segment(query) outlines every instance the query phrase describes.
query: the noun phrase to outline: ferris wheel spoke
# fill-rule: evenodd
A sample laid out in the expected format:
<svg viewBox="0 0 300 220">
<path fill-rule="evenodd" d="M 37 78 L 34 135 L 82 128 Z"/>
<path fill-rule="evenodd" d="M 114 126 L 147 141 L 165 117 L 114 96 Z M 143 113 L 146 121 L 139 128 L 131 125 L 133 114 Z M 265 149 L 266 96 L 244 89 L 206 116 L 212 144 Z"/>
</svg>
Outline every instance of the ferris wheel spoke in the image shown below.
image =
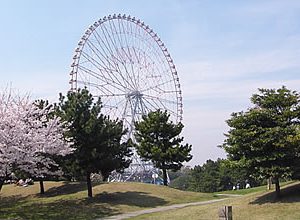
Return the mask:
<svg viewBox="0 0 300 220">
<path fill-rule="evenodd" d="M 115 102 L 117 103 L 110 103 L 110 100 L 106 98 L 108 97 L 103 98 L 103 96 L 99 95 L 94 95 L 93 97 L 101 98 L 102 103 L 102 107 L 107 111 L 109 111 L 113 109 L 117 109 L 121 107 L 118 106 L 121 105 L 122 102 L 124 102 L 124 99 L 120 99 L 122 100 Z"/>
<path fill-rule="evenodd" d="M 147 99 L 146 100 L 143 96 L 143 100 L 149 104 L 151 107 L 152 105 L 153 110 L 152 108 L 151 111 L 155 111 L 157 109 L 161 109 L 161 106 L 156 103 L 155 101 L 150 99 L 151 100 Z"/>
<path fill-rule="evenodd" d="M 129 61 L 131 68 L 131 73 L 132 73 L 130 77 L 130 75 L 128 71 L 127 71 L 129 76 L 131 80 L 132 79 L 133 79 L 132 81 L 135 86 L 136 89 L 137 87 L 137 82 L 135 78 L 135 74 L 133 66 L 134 61 L 133 63 L 132 57 L 129 57 L 125 51 L 125 50 L 123 47 L 122 49 L 125 53 L 125 54 L 129 60 L 130 62 Z M 127 68 L 125 69 L 127 70 Z M 125 65 L 124 66 L 125 68 Z"/>
<path fill-rule="evenodd" d="M 116 74 L 119 75 L 121 74 L 117 71 L 119 70 L 110 69 L 102 60 L 98 55 L 99 60 L 103 63 L 104 67 L 103 65 L 102 67 L 108 70 L 110 70 L 111 74 L 109 74 L 109 78 L 110 77 L 112 82 L 113 82 L 117 81 L 119 85 L 122 85 L 120 86 L 124 87 L 121 82 L 120 83 L 118 76 L 117 78 Z M 90 42 L 88 45 L 93 51 L 96 55 L 97 54 L 93 48 L 91 46 L 92 44 L 94 48 L 96 46 L 94 45 Z M 107 60 L 107 63 L 108 61 L 110 65 L 113 66 L 111 62 L 110 63 L 109 59 L 105 59 Z M 111 77 L 114 76 L 113 78 Z"/>
<path fill-rule="evenodd" d="M 115 38 L 111 38 L 107 29 L 105 25 L 104 24 L 102 31 L 104 28 L 106 32 L 108 35 L 108 39 L 109 37 L 110 41 L 112 44 L 116 52 L 116 55 L 118 56 L 114 56 L 117 60 L 119 64 L 120 62 L 123 66 L 124 60 L 120 54 L 118 48 L 117 49 L 117 44 Z M 135 89 L 132 87 L 132 83 L 129 83 L 128 79 L 124 79 L 126 78 L 122 76 L 122 74 L 120 74 L 122 77 L 124 81 L 128 83 L 127 85 L 133 89 Z M 116 65 L 116 66 L 118 69 L 120 73 L 122 72 L 120 68 L 119 69 L 119 65 Z M 112 27 L 110 23 L 109 22 L 110 28 L 111 30 L 112 28 Z M 121 60 L 117 59 L 120 58 Z M 113 35 L 113 32 L 112 33 Z"/>
<path fill-rule="evenodd" d="M 117 107 L 113 105 L 103 104 L 103 108 L 112 109 L 113 108 L 117 108 Z M 97 97 L 99 96 L 94 96 Z"/>
<path fill-rule="evenodd" d="M 124 23 L 119 21 L 118 22 L 119 26 L 123 26 L 122 27 L 124 34 L 124 38 L 126 43 L 126 48 L 128 52 L 129 53 L 126 53 L 129 60 L 130 60 L 132 75 L 133 80 L 134 78 L 136 89 L 137 87 L 137 80 L 135 78 L 136 73 L 135 75 L 133 64 L 134 65 L 133 57 L 130 50 L 130 46 L 128 42 L 129 42 L 129 41 L 126 34 L 125 33 L 129 32 L 127 31 L 129 30 L 125 30 Z M 124 51 L 124 48 L 123 49 Z"/>
<path fill-rule="evenodd" d="M 120 45 L 126 45 L 127 41 L 126 43 L 126 37 L 124 29 L 123 28 L 123 33 L 124 39 L 122 36 L 122 32 L 121 28 L 122 30 L 121 23 L 124 23 L 119 21 L 121 20 L 119 19 L 116 20 L 116 21 L 118 28 L 120 34 L 118 36 L 120 37 L 121 41 L 122 44 Z M 116 24 L 113 25 L 116 26 Z"/>
<path fill-rule="evenodd" d="M 101 25 L 101 28 L 102 32 L 111 51 L 111 56 L 115 58 L 118 62 L 122 62 L 122 58 L 121 60 L 117 59 L 119 58 L 113 55 L 116 53 L 118 54 L 118 47 L 117 47 L 115 39 L 110 36 L 114 33 L 112 33 L 110 34 L 106 26 L 107 25 L 103 25 L 103 28 Z M 111 48 L 111 44 L 114 48 L 114 50 Z M 114 54 L 113 50 L 114 51 L 116 52 Z"/>
<path fill-rule="evenodd" d="M 145 104 L 145 102 L 143 102 L 144 104 L 144 106 L 146 109 L 147 113 L 151 112 L 151 110 L 148 106 L 148 105 Z M 147 100 L 145 100 L 146 101 L 147 103 Z"/>
<path fill-rule="evenodd" d="M 122 86 L 122 83 L 120 81 L 118 76 L 120 76 L 122 78 L 123 82 L 126 82 L 128 86 L 130 84 L 127 79 L 124 78 L 118 65 L 117 64 L 118 61 L 119 63 L 120 61 L 117 57 L 113 55 L 113 52 L 110 56 L 112 57 L 110 59 L 107 53 L 105 58 L 108 62 L 108 63 L 116 68 L 115 73 L 116 71 L 116 76 L 113 72 L 112 75 L 114 76 L 115 80 L 117 80 Z M 118 60 L 116 61 L 114 59 Z"/>
<path fill-rule="evenodd" d="M 106 43 L 105 43 L 103 39 L 100 35 L 97 30 L 96 30 L 92 32 L 93 37 L 95 38 L 98 44 L 105 55 L 104 54 L 104 58 L 107 59 L 107 57 L 109 57 L 107 53 L 107 51 L 110 55 L 111 54 L 113 53 L 110 47 L 110 45 L 109 45 Z"/>
<path fill-rule="evenodd" d="M 99 62 L 101 62 L 103 66 L 106 66 L 104 67 L 108 68 L 107 64 L 105 63 L 101 57 L 103 57 L 106 61 L 106 58 L 94 44 L 90 39 L 87 39 L 86 44 L 89 47 L 99 60 Z"/>
<path fill-rule="evenodd" d="M 169 91 L 165 90 L 160 89 L 158 89 L 162 91 L 158 93 L 161 94 L 163 94 L 172 93 L 174 94 L 178 91 L 174 90 L 167 90 Z"/>
<path fill-rule="evenodd" d="M 162 95 L 166 93 L 162 92 L 164 91 L 162 90 L 158 87 L 159 88 L 153 88 L 152 91 L 157 92 L 154 94 L 158 95 Z"/>
<path fill-rule="evenodd" d="M 105 110 L 110 111 L 112 111 L 112 109 L 117 109 L 117 106 L 114 105 L 104 104 L 102 106 Z"/>
<path fill-rule="evenodd" d="M 141 41 L 141 47 L 140 45 L 141 51 L 142 49 L 145 53 L 146 54 L 153 54 L 154 49 L 148 42 L 145 38 L 146 35 L 147 37 L 148 33 L 146 34 L 146 33 L 140 37 L 144 40 Z"/>
<path fill-rule="evenodd" d="M 125 93 L 121 94 L 116 94 L 114 93 L 109 95 L 107 94 L 106 94 L 101 95 L 103 94 L 97 96 L 101 97 L 109 97 L 122 96 L 126 96 L 126 94 Z"/>
<path fill-rule="evenodd" d="M 149 80 L 146 79 L 145 74 L 146 76 L 149 72 L 150 66 L 147 62 L 147 58 L 145 53 L 144 51 L 140 51 L 139 54 L 138 56 L 137 54 L 137 58 L 140 65 L 140 70 L 137 72 L 139 73 L 137 77 L 138 77 L 139 81 L 139 82 L 143 82 L 144 84 L 148 84 Z"/>
<path fill-rule="evenodd" d="M 143 109 L 143 113 L 146 114 L 150 112 L 152 110 L 146 105 L 145 100 L 147 103 L 147 100 L 142 98 L 140 101 L 141 105 L 141 106 Z"/>
<path fill-rule="evenodd" d="M 151 86 L 143 90 L 140 91 L 143 93 L 147 91 L 152 90 L 152 89 L 160 87 L 168 83 L 170 83 L 174 81 L 173 79 L 166 81 L 162 83 L 158 84 L 154 86 Z"/>
<path fill-rule="evenodd" d="M 122 113 L 122 118 L 125 119 L 126 117 L 127 109 L 128 103 L 128 99 L 126 99 L 125 106 Z"/>
<path fill-rule="evenodd" d="M 114 117 L 118 117 L 122 111 L 122 107 L 119 106 L 122 106 L 124 101 L 126 101 L 126 99 L 121 99 L 121 100 L 115 103 L 110 104 L 109 105 L 107 101 L 103 106 L 105 108 L 110 112 L 110 116 L 111 115 Z M 112 111 L 112 109 L 115 109 L 115 111 Z"/>
<path fill-rule="evenodd" d="M 158 95 L 167 94 L 176 94 L 177 91 L 175 90 L 165 90 L 159 87 L 153 88 L 154 91 L 156 91 Z"/>
<path fill-rule="evenodd" d="M 122 75 L 119 68 L 118 69 L 117 63 L 118 62 L 123 62 L 121 61 L 115 56 L 114 55 L 114 54 L 111 47 L 110 48 L 110 44 L 109 43 L 107 48 L 107 46 L 105 46 L 107 50 L 108 50 L 110 54 L 109 55 L 105 52 L 104 60 L 105 58 L 109 63 L 111 65 L 115 67 L 116 69 L 116 73 L 117 71 L 120 76 L 121 76 L 124 81 L 125 79 Z M 95 30 L 96 35 L 95 33 L 94 35 L 100 47 L 103 49 L 103 48 L 100 43 L 98 38 L 100 38 L 102 42 L 104 42 L 102 38 L 100 37 L 98 32 Z M 106 43 L 107 41 L 108 43 L 106 36 L 105 34 Z M 118 79 L 117 76 L 116 79 Z M 117 62 L 116 61 L 114 60 L 117 60 Z M 105 51 L 104 49 L 103 51 Z"/>
<path fill-rule="evenodd" d="M 134 54 L 139 65 L 140 66 L 136 67 L 141 69 L 137 69 L 137 80 L 140 85 L 141 79 L 141 75 L 143 75 L 143 72 L 146 71 L 147 71 L 146 64 L 147 63 L 143 64 L 143 58 L 145 62 L 145 54 L 143 57 L 140 50 L 138 53 L 138 55 L 136 50 L 137 49 L 133 48 Z M 142 67 L 143 65 L 143 69 Z M 146 80 L 145 82 L 147 82 Z"/>
<path fill-rule="evenodd" d="M 104 93 L 108 92 L 112 94 L 111 95 L 115 94 L 104 86 L 100 86 L 99 84 L 94 83 L 85 81 L 77 80 L 78 83 L 86 86 L 90 86 L 99 90 Z"/>
<path fill-rule="evenodd" d="M 92 83 L 90 82 L 77 80 L 77 82 L 86 86 L 88 85 L 89 86 L 97 89 L 103 93 L 106 94 L 107 92 L 111 94 L 112 95 L 116 94 L 114 93 L 110 90 L 104 86 L 101 86 L 95 83 Z"/>
<path fill-rule="evenodd" d="M 96 29 L 97 38 L 98 36 L 102 41 L 107 49 L 109 51 L 110 55 L 113 59 L 112 60 L 114 62 L 114 60 L 113 60 L 114 58 L 115 59 L 119 62 L 123 62 L 120 60 L 115 56 L 114 57 L 114 52 L 112 51 L 114 51 L 111 46 L 111 42 L 116 51 L 116 47 L 110 37 L 109 40 L 110 38 L 110 43 L 109 41 L 107 36 L 106 36 L 105 32 L 107 32 L 108 33 L 106 28 L 104 26 L 103 28 L 101 27 L 102 32 L 104 36 L 106 43 L 105 45 L 103 38 L 102 39 L 100 35 L 97 31 Z M 103 29 L 104 27 L 105 31 Z"/>
<path fill-rule="evenodd" d="M 107 84 L 105 85 L 109 85 L 119 90 L 120 91 L 125 92 L 125 87 L 121 84 L 119 84 L 114 81 L 110 79 L 105 77 L 104 75 L 99 76 L 98 77 L 99 73 L 91 70 L 87 68 L 82 66 L 78 66 L 78 68 L 91 76 L 105 83 Z"/>
<path fill-rule="evenodd" d="M 116 56 L 114 54 L 112 51 L 113 51 L 111 47 L 111 43 L 113 47 L 117 54 L 118 56 L 118 51 L 115 40 L 112 40 L 112 38 L 106 36 L 105 32 L 110 36 L 110 35 L 105 25 L 104 24 L 103 29 L 101 25 L 101 28 L 102 32 L 106 40 L 107 44 L 110 49 L 111 53 L 112 61 L 115 65 L 118 70 L 119 74 L 122 78 L 125 83 L 129 86 L 131 86 L 131 85 L 128 81 L 122 74 L 120 69 L 118 65 L 118 63 L 122 63 L 123 61 L 121 60 Z M 110 42 L 108 40 L 109 38 Z"/>
<path fill-rule="evenodd" d="M 175 116 L 179 115 L 178 114 L 166 106 L 165 103 L 163 103 L 161 99 L 152 99 L 152 100 L 156 105 L 158 108 L 159 109 L 164 109 L 166 110 L 171 114 Z M 143 100 L 147 100 L 149 104 L 150 102 L 146 99 Z"/>
<path fill-rule="evenodd" d="M 132 130 L 132 125 L 133 127 L 132 121 L 130 121 L 129 122 L 128 117 L 126 117 L 122 120 L 124 121 L 125 121 L 125 122 L 128 126 L 127 125 L 128 133 L 129 133 L 128 136 L 130 137 Z"/>
<path fill-rule="evenodd" d="M 122 103 L 125 99 L 116 100 L 114 99 L 115 97 L 109 99 L 107 95 L 106 97 L 104 96 L 99 95 L 97 96 L 103 98 L 103 103 L 104 105 L 115 106 L 115 108 L 118 108 L 118 105 Z"/>
<path fill-rule="evenodd" d="M 129 60 L 129 61 L 131 60 L 130 55 L 129 57 L 127 53 L 124 49 L 124 45 L 122 41 L 122 38 L 120 37 L 121 33 L 121 29 L 117 30 L 115 23 L 111 21 L 109 21 L 109 26 L 110 24 L 111 29 L 114 29 L 116 33 L 120 32 L 120 34 L 117 34 L 117 40 L 115 40 L 115 45 L 118 45 L 117 41 L 118 41 L 120 46 L 118 47 L 121 48 L 116 51 L 122 51 L 122 53 L 116 53 L 119 55 L 121 54 L 120 59 L 121 57 L 122 62 L 120 62 L 124 67 L 126 69 L 126 73 L 129 74 L 128 72 L 125 63 L 126 65 L 126 59 L 124 59 L 124 54 Z M 129 79 L 131 79 L 131 77 L 132 76 L 128 75 Z M 132 80 L 131 83 L 133 83 Z M 125 46 L 126 48 L 126 45 Z"/>
<path fill-rule="evenodd" d="M 101 64 L 96 60 L 88 54 L 86 52 L 82 52 L 82 56 L 86 59 L 86 61 L 95 67 L 95 69 L 98 69 L 102 75 L 102 71 L 106 71 L 106 72 L 108 71 L 112 73 L 116 72 L 116 70 L 112 69 L 108 68 L 110 67 L 104 66 Z M 83 66 L 84 62 L 81 62 L 79 65 Z M 111 80 L 113 81 L 112 78 Z"/>
<path fill-rule="evenodd" d="M 125 72 L 127 75 L 132 84 L 134 89 L 135 89 L 136 91 L 137 87 L 136 83 L 135 83 L 133 78 L 131 77 L 127 68 L 125 64 L 123 62 L 122 64 L 124 68 Z"/>
<path fill-rule="evenodd" d="M 162 101 L 172 104 L 176 104 L 177 106 L 177 102 L 175 101 L 170 100 L 159 97 L 151 96 L 152 95 L 143 94 L 143 97 L 148 97 L 146 98 L 153 99 Z"/>
<path fill-rule="evenodd" d="M 110 22 L 108 22 L 111 28 L 111 30 L 114 29 L 116 33 L 115 35 L 116 35 L 117 40 L 115 41 L 117 46 L 118 44 L 119 46 L 119 48 L 122 48 L 123 44 L 124 45 L 122 41 L 120 35 L 121 37 L 121 30 L 118 30 L 117 29 L 115 25 L 115 22 L 114 22 L 110 20 L 108 21 Z M 117 32 L 119 31 L 119 33 Z M 118 40 L 118 43 L 117 42 Z M 123 60 L 124 62 L 124 59 Z"/>
<path fill-rule="evenodd" d="M 117 39 L 116 41 L 115 37 L 111 37 L 114 36 L 113 30 L 112 30 L 113 28 L 111 24 L 111 22 L 109 19 L 108 23 L 110 27 L 111 34 L 109 34 L 108 30 L 104 24 L 104 29 L 105 29 L 108 35 L 108 37 L 112 43 L 113 47 L 114 46 L 116 53 L 120 59 L 121 64 L 123 61 L 124 63 L 124 60 L 122 56 L 122 53 L 121 55 L 118 48 L 119 48 L 122 46 L 122 45 L 121 43 L 120 47 L 118 47 L 118 44 Z M 114 34 L 118 37 L 117 38 L 119 38 L 119 35 L 116 29 L 114 28 L 116 33 Z"/>
<path fill-rule="evenodd" d="M 137 103 L 136 102 L 134 103 L 130 102 L 131 101 L 133 100 L 129 100 L 130 106 L 131 113 L 131 117 L 132 121 L 131 124 L 133 125 L 136 120 L 135 119 L 137 113 L 136 109 L 137 107 Z"/>
<path fill-rule="evenodd" d="M 115 61 L 114 63 L 112 59 L 111 61 L 108 57 L 107 60 L 106 57 L 104 57 L 107 61 L 108 63 L 116 68 L 116 70 L 109 69 L 109 66 L 108 68 L 106 64 L 106 68 L 111 71 L 111 74 L 109 75 L 112 81 L 114 82 L 116 80 L 118 83 L 120 85 L 124 87 L 124 86 L 120 81 L 118 75 L 119 77 L 120 75 L 123 80 L 124 82 L 125 79 L 122 75 L 120 70 L 116 64 Z M 115 64 L 110 63 L 112 62 Z M 93 46 L 95 47 L 94 44 Z M 113 75 L 113 79 L 112 77 Z"/>
<path fill-rule="evenodd" d="M 86 52 L 82 52 L 82 55 L 86 60 L 87 61 L 95 67 L 96 69 L 101 70 L 99 67 L 99 66 L 103 69 L 104 69 L 108 70 L 112 72 L 115 70 L 109 69 L 106 67 L 102 65 L 96 60 L 88 54 Z M 82 64 L 81 62 L 80 64 Z"/>
<path fill-rule="evenodd" d="M 116 104 L 116 106 L 120 106 L 122 102 L 123 103 L 125 101 L 126 101 L 125 97 L 124 99 L 119 100 L 121 101 L 116 102 L 115 106 Z M 121 109 L 120 107 L 119 109 Z"/>
<path fill-rule="evenodd" d="M 129 88 L 130 86 L 133 90 L 134 88 L 130 82 L 129 83 L 128 79 L 123 76 L 122 73 L 120 73 L 120 74 L 123 79 L 123 81 L 127 83 L 128 86 L 129 84 Z M 119 71 L 122 72 L 118 64 L 116 64 L 117 67 Z"/>
<path fill-rule="evenodd" d="M 155 83 L 155 80 L 151 80 L 149 81 L 149 78 L 161 77 L 165 71 L 163 70 L 159 70 L 157 67 L 155 72 L 155 65 L 154 61 L 149 57 L 146 58 L 146 54 L 144 60 L 151 60 L 151 63 L 146 63 L 146 61 L 143 65 L 144 68 L 142 69 L 145 70 L 140 72 L 144 74 L 142 74 L 141 81 L 145 82 L 151 82 L 151 84 Z M 152 87 L 149 85 L 144 85 L 147 87 Z M 155 73 L 156 72 L 157 72 L 156 75 L 154 75 Z"/>
<path fill-rule="evenodd" d="M 114 66 L 112 64 L 106 56 L 102 54 L 98 48 L 89 40 L 87 40 L 87 44 L 89 47 L 98 58 L 101 63 L 106 67 L 103 68 L 109 69 L 112 71 L 118 72 L 117 71 L 117 69 L 110 69 L 109 66 L 108 67 L 107 63 L 104 62 L 99 55 L 100 55 L 107 61 L 110 66 Z"/>
<path fill-rule="evenodd" d="M 129 36 L 130 36 L 129 41 L 130 39 L 130 45 L 129 43 L 130 48 L 134 48 L 134 45 L 137 45 L 135 40 L 135 36 L 133 32 L 133 28 L 132 25 L 129 24 L 132 22 L 128 21 L 127 20 L 126 24 Z"/>
<path fill-rule="evenodd" d="M 125 61 L 124 56 L 121 57 L 122 61 L 121 64 L 122 64 L 129 79 L 136 89 L 137 87 L 137 86 L 135 82 L 134 82 L 132 78 L 133 78 L 130 74 L 126 66 L 126 59 Z M 129 60 L 130 62 L 131 60 L 130 55 L 129 57 L 127 53 L 124 49 L 121 37 L 117 34 L 117 36 L 118 41 L 121 49 L 121 52 L 122 50 L 124 54 Z M 109 20 L 109 24 L 112 30 L 112 25 L 114 29 L 115 29 L 116 33 L 119 31 L 117 29 L 114 22 L 110 22 Z M 120 30 L 119 30 L 120 32 L 122 31 Z"/>
</svg>

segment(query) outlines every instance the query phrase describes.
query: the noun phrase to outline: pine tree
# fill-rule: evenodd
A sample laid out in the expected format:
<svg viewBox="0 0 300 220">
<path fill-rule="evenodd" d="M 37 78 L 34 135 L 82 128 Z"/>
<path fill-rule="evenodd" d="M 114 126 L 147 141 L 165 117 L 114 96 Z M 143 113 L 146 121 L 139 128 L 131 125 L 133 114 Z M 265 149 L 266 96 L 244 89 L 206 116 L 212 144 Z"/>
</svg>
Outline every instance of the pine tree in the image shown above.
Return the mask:
<svg viewBox="0 0 300 220">
<path fill-rule="evenodd" d="M 143 116 L 141 121 L 135 124 L 136 131 L 135 136 L 137 142 L 136 146 L 135 146 L 139 155 L 146 160 L 151 160 L 156 167 L 162 169 L 163 175 L 164 185 L 167 185 L 167 170 L 171 169 L 174 171 L 178 170 L 183 166 L 183 162 L 188 161 L 192 159 L 192 155 L 190 153 L 192 146 L 188 144 L 182 145 L 183 137 L 178 137 L 182 131 L 183 127 L 182 123 L 175 124 L 169 121 L 170 115 L 165 111 L 158 110 L 154 112 L 151 112 L 147 115 Z"/>
<path fill-rule="evenodd" d="M 229 133 L 225 136 L 227 137 L 222 146 L 228 154 L 229 159 L 237 162 L 248 169 L 253 175 L 260 176 L 267 178 L 272 177 L 275 183 L 277 196 L 280 196 L 280 191 L 279 178 L 290 176 L 294 173 L 295 161 L 299 161 L 300 154 L 299 148 L 300 144 L 299 131 L 300 115 L 299 94 L 295 91 L 290 91 L 285 87 L 277 89 L 259 89 L 259 94 L 254 94 L 251 99 L 254 106 L 245 112 L 233 113 L 227 123 L 230 127 Z"/>
<path fill-rule="evenodd" d="M 122 122 L 118 120 L 112 120 L 107 116 L 101 114 L 101 102 L 99 98 L 95 103 L 92 94 L 86 89 L 79 90 L 76 92 L 69 92 L 66 98 L 60 94 L 60 103 L 56 106 L 58 115 L 68 124 L 68 131 L 65 135 L 73 139 L 75 150 L 73 154 L 68 157 L 69 168 L 72 167 L 71 170 L 75 176 L 85 176 L 88 190 L 88 196 L 92 198 L 92 186 L 90 177 L 92 173 L 96 173 L 101 172 L 102 176 L 106 177 L 114 170 L 121 171 L 129 166 L 131 153 L 130 146 L 126 143 L 121 143 L 121 138 L 127 132 L 123 128 Z"/>
</svg>

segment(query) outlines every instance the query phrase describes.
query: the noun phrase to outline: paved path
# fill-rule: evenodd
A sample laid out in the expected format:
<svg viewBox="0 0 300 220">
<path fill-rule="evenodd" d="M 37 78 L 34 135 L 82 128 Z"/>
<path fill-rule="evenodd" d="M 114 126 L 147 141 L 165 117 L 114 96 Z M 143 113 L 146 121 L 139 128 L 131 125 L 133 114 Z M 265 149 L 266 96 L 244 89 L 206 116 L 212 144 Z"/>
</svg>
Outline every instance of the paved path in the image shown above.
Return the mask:
<svg viewBox="0 0 300 220">
<path fill-rule="evenodd" d="M 219 202 L 225 200 L 229 198 L 224 198 L 222 199 L 218 199 L 205 201 L 199 202 L 188 203 L 180 204 L 176 204 L 168 206 L 163 206 L 155 208 L 143 210 L 136 211 L 134 212 L 126 213 L 118 215 L 112 216 L 106 218 L 102 218 L 102 219 L 107 220 L 118 220 L 127 219 L 131 217 L 134 217 L 139 215 L 152 213 L 157 212 L 166 211 L 175 209 L 182 208 L 189 206 L 203 205 L 208 204 Z M 96 219 L 99 220 L 101 219 Z"/>
<path fill-rule="evenodd" d="M 243 195 L 237 194 L 217 194 L 215 195 L 220 196 L 233 197 L 240 197 Z"/>
</svg>

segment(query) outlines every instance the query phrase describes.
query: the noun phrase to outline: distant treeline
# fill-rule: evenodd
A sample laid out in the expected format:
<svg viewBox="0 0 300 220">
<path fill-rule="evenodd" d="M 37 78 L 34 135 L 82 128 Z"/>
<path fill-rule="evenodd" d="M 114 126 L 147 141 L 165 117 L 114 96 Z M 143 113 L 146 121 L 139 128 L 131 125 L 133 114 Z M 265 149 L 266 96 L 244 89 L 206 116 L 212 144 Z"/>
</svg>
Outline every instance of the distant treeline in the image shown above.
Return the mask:
<svg viewBox="0 0 300 220">
<path fill-rule="evenodd" d="M 198 165 L 193 168 L 189 167 L 185 167 L 180 170 L 176 172 L 170 172 L 169 174 L 171 182 L 170 185 L 172 187 L 183 190 L 187 190 L 201 192 L 215 192 L 219 191 L 232 190 L 234 186 L 240 188 L 240 189 L 245 188 L 246 184 L 249 183 L 251 187 L 258 186 L 263 184 L 267 181 L 262 178 L 257 179 L 253 177 L 248 174 L 246 169 L 235 167 L 226 159 L 218 159 L 215 161 L 209 159 L 202 166 Z"/>
</svg>

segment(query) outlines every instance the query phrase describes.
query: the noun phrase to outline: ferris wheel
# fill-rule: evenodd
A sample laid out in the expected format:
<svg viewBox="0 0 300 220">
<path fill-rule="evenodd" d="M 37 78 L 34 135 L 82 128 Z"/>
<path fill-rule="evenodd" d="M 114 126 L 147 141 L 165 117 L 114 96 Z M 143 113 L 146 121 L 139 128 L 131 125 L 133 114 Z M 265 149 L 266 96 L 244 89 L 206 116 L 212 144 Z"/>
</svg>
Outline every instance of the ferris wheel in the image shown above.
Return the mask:
<svg viewBox="0 0 300 220">
<path fill-rule="evenodd" d="M 175 124 L 182 120 L 183 107 L 181 90 L 178 75 L 172 59 L 165 45 L 154 31 L 140 20 L 130 16 L 113 14 L 103 18 L 97 21 L 88 28 L 81 38 L 76 49 L 71 66 L 71 78 L 70 82 L 72 91 L 77 91 L 77 89 L 86 87 L 95 97 L 100 97 L 102 102 L 102 113 L 109 116 L 113 119 L 119 119 L 123 120 L 124 127 L 128 129 L 128 136 L 131 137 L 134 131 L 134 123 L 140 120 L 142 116 L 152 111 L 159 110 L 165 110 L 170 114 L 170 118 Z"/>
<path fill-rule="evenodd" d="M 112 118 L 118 118 L 123 120 L 124 126 L 129 129 L 129 133 L 132 133 L 134 126 L 134 122 L 139 120 L 141 116 L 157 109 L 167 110 L 170 115 L 171 120 L 176 123 L 182 120 L 182 97 L 178 75 L 172 59 L 167 49 L 156 33 L 141 21 L 133 17 L 118 14 L 106 17 L 97 21 L 87 29 L 78 44 L 73 59 L 70 84 L 71 84 L 71 90 L 75 91 L 79 88 L 87 87 L 90 92 L 95 96 L 101 98 L 103 106 L 102 112 Z"/>
</svg>

